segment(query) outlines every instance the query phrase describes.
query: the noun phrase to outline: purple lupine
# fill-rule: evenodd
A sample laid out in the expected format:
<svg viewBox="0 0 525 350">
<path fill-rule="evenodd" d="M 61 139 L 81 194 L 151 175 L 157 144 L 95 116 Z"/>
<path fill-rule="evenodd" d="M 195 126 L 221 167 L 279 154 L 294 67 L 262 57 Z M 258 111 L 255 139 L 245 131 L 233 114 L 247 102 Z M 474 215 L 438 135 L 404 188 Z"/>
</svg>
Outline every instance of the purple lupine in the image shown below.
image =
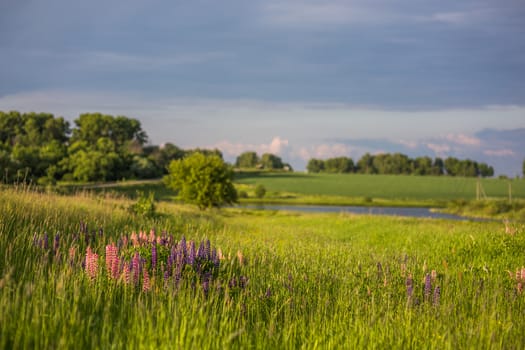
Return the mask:
<svg viewBox="0 0 525 350">
<path fill-rule="evenodd" d="M 435 305 L 439 305 L 440 301 L 440 295 L 441 293 L 439 285 L 438 287 L 437 285 L 434 291 L 433 298 L 433 304 Z"/>
<path fill-rule="evenodd" d="M 57 233 L 54 238 L 53 245 L 53 250 L 56 257 L 59 258 L 59 254 L 60 238 L 59 233 Z"/>
<path fill-rule="evenodd" d="M 201 241 L 198 248 L 196 256 L 200 259 L 206 258 L 205 257 L 205 252 L 204 243 Z"/>
<path fill-rule="evenodd" d="M 196 254 L 195 250 L 195 245 L 194 241 L 191 241 L 189 254 L 188 255 L 187 263 L 190 265 L 193 265 L 195 260 L 195 254 Z"/>
<path fill-rule="evenodd" d="M 182 253 L 184 258 L 186 258 L 188 254 L 187 251 L 187 243 L 185 237 L 186 236 L 183 236 L 179 244 L 180 245 L 181 253 Z"/>
<path fill-rule="evenodd" d="M 152 244 L 151 257 L 151 261 L 153 273 L 153 275 L 157 265 L 157 245 L 156 241 L 153 241 Z"/>
<path fill-rule="evenodd" d="M 132 269 L 131 269 L 133 273 L 133 282 L 136 284 L 138 284 L 140 276 L 140 256 L 138 252 L 135 252 L 135 254 L 132 259 Z"/>
<path fill-rule="evenodd" d="M 272 288 L 268 287 L 265 293 L 265 296 L 266 298 L 270 298 L 272 295 L 271 289 Z"/>
<path fill-rule="evenodd" d="M 205 296 L 207 296 L 209 291 L 209 279 L 205 279 L 202 284 L 203 291 Z"/>
<path fill-rule="evenodd" d="M 432 289 L 431 280 L 431 276 L 430 274 L 426 274 L 425 276 L 424 289 L 424 295 L 426 300 L 428 300 L 430 297 Z"/>
<path fill-rule="evenodd" d="M 43 240 L 42 244 L 42 248 L 46 250 L 48 249 L 49 245 L 49 240 L 47 232 L 46 233 L 45 231 Z"/>
<path fill-rule="evenodd" d="M 206 259 L 211 259 L 211 244 L 209 239 L 207 239 L 205 243 L 204 254 Z"/>
<path fill-rule="evenodd" d="M 406 280 L 406 284 L 407 296 L 408 298 L 412 298 L 413 294 L 413 282 L 412 275 L 409 275 Z"/>
</svg>

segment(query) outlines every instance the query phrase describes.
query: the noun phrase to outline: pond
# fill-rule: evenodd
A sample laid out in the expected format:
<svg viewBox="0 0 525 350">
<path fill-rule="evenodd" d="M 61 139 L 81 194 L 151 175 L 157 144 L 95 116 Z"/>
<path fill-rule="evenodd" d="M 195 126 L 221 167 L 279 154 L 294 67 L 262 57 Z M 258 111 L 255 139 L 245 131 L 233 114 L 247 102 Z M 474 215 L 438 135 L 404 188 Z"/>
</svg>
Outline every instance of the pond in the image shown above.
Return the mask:
<svg viewBox="0 0 525 350">
<path fill-rule="evenodd" d="M 484 221 L 484 219 L 470 218 L 463 217 L 456 215 L 436 212 L 432 212 L 430 208 L 420 207 L 373 207 L 351 206 L 339 206 L 317 205 L 290 205 L 268 204 L 244 204 L 235 207 L 239 208 L 259 210 L 296 211 L 314 213 L 346 213 L 372 215 L 384 215 L 423 218 L 429 218 L 440 219 L 459 220 L 464 221 L 468 220 L 475 221 Z"/>
</svg>

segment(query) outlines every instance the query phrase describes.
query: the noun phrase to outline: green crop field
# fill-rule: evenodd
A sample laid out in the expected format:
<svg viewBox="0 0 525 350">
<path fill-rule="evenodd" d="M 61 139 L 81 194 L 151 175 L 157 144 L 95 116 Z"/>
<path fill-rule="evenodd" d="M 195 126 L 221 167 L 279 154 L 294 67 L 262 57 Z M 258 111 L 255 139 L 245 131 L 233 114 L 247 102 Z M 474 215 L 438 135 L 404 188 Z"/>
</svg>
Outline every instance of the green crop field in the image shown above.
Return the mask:
<svg viewBox="0 0 525 350">
<path fill-rule="evenodd" d="M 237 175 L 236 183 L 253 185 L 262 184 L 270 191 L 284 191 L 308 195 L 341 196 L 377 198 L 387 199 L 430 200 L 476 199 L 478 178 L 449 177 L 378 175 L 346 174 L 312 174 L 290 173 L 243 173 Z M 509 180 L 497 179 L 480 179 L 481 189 L 488 198 L 507 198 L 509 189 Z M 512 197 L 517 198 L 525 198 L 525 180 L 520 179 L 516 180 L 510 180 Z"/>
<path fill-rule="evenodd" d="M 134 202 L 100 194 L 64 196 L 3 188 L 0 195 L 0 349 L 38 348 L 113 349 L 374 349 L 521 349 L 525 341 L 525 231 L 514 223 L 513 234 L 507 234 L 501 222 L 466 222 L 386 217 L 355 216 L 346 214 L 311 214 L 264 212 L 235 209 L 201 212 L 187 206 L 158 201 L 155 218 L 132 215 L 128 209 Z"/>
</svg>

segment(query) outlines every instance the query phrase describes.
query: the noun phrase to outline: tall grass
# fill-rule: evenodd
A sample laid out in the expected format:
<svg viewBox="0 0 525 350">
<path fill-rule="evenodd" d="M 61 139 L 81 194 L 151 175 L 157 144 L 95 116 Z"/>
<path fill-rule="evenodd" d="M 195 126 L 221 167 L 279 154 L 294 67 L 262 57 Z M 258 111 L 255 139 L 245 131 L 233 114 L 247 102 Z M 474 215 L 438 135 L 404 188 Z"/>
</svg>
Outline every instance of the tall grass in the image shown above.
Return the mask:
<svg viewBox="0 0 525 350">
<path fill-rule="evenodd" d="M 525 265 L 525 233 L 505 234 L 503 224 L 441 221 L 344 215 L 315 215 L 280 213 L 259 213 L 235 210 L 202 214 L 181 206 L 159 204 L 160 215 L 151 219 L 131 216 L 124 201 L 88 196 L 69 197 L 5 190 L 0 195 L 0 348 L 160 348 L 236 348 L 240 349 L 297 348 L 419 348 L 440 349 L 521 348 L 525 340 L 525 295 L 519 289 L 515 271 Z M 92 279 L 82 266 L 81 257 L 71 266 L 64 251 L 59 259 L 52 248 L 43 249 L 39 241 L 47 232 L 50 245 L 56 232 L 60 232 L 60 250 L 74 246 L 84 255 L 88 245 L 104 261 L 106 245 L 132 232 L 152 227 L 179 238 L 198 241 L 209 238 L 213 247 L 221 248 L 224 256 L 219 277 L 207 293 L 188 282 L 177 288 L 165 285 L 162 278 L 152 275 L 150 289 L 145 290 L 111 279 L 103 273 Z M 88 225 L 88 232 L 95 231 L 96 237 L 88 243 L 76 241 L 75 236 L 86 228 L 79 223 Z M 242 287 L 239 281 L 230 285 L 231 277 L 241 276 L 248 278 Z"/>
</svg>

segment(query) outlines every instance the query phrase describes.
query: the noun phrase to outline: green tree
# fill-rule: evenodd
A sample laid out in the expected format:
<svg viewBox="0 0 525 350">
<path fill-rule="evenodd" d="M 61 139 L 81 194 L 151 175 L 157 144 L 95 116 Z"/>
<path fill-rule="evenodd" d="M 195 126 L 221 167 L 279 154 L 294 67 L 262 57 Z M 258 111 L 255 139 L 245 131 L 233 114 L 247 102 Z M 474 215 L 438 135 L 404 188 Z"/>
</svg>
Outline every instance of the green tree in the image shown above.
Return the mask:
<svg viewBox="0 0 525 350">
<path fill-rule="evenodd" d="M 358 162 L 357 164 L 357 168 L 359 173 L 368 174 L 375 174 L 378 172 L 374 165 L 374 160 L 375 156 L 368 153 L 365 153 Z"/>
<path fill-rule="evenodd" d="M 306 167 L 307 171 L 310 173 L 319 173 L 323 171 L 324 171 L 324 161 L 320 159 L 317 159 L 313 158 L 311 159 L 310 159 Z"/>
<path fill-rule="evenodd" d="M 258 156 L 256 152 L 250 151 L 242 153 L 238 156 L 236 160 L 235 165 L 237 168 L 247 168 L 245 169 L 255 168 L 260 161 Z"/>
<path fill-rule="evenodd" d="M 352 159 L 347 157 L 336 157 L 334 158 L 330 158 L 324 161 L 324 171 L 330 173 L 349 173 L 353 172 L 354 168 L 354 164 Z"/>
<path fill-rule="evenodd" d="M 266 192 L 266 188 L 262 184 L 258 184 L 255 188 L 255 196 L 258 198 L 263 198 L 265 196 Z"/>
<path fill-rule="evenodd" d="M 217 155 L 207 155 L 196 152 L 182 159 L 173 161 L 169 164 L 168 173 L 164 178 L 164 182 L 168 187 L 173 189 L 178 192 L 179 198 L 189 203 L 197 205 L 201 210 L 213 207 L 220 207 L 226 204 L 231 204 L 237 202 L 237 194 L 233 184 L 233 170 Z"/>
<path fill-rule="evenodd" d="M 268 153 L 266 153 L 262 155 L 261 160 L 262 167 L 265 169 L 283 169 L 284 165 L 281 158 L 275 155 Z"/>
</svg>

